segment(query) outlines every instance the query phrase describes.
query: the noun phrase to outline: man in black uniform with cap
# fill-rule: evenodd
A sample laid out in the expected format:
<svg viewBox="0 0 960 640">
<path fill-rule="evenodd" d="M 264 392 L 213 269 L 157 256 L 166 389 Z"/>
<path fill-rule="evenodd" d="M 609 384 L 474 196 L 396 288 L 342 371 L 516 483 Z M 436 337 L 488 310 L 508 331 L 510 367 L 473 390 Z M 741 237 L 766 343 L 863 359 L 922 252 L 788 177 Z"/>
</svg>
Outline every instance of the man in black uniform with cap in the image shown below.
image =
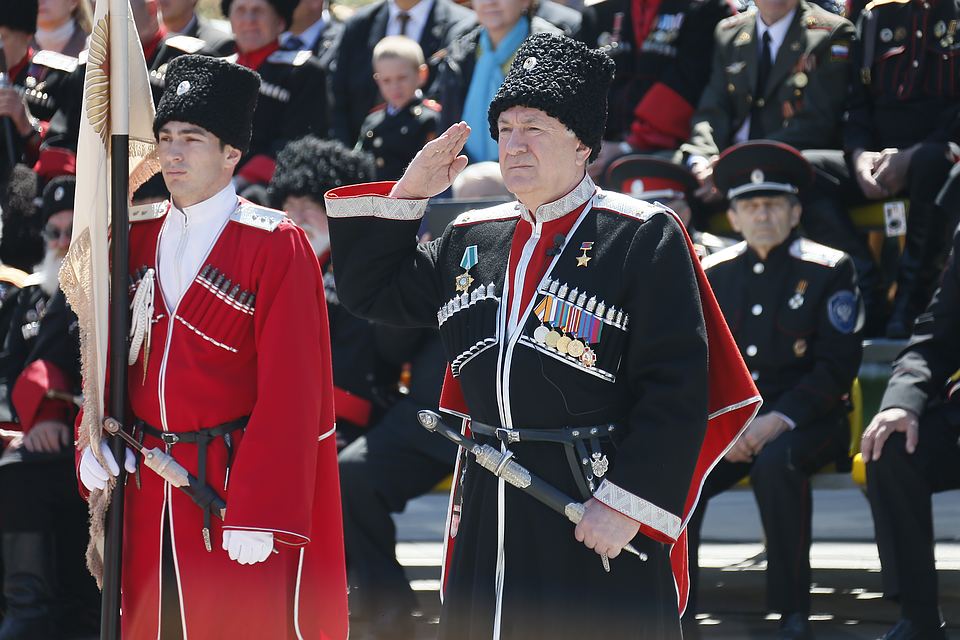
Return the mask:
<svg viewBox="0 0 960 640">
<path fill-rule="evenodd" d="M 328 125 L 327 76 L 316 57 L 308 50 L 301 51 L 281 50 L 279 37 L 290 25 L 297 0 L 222 0 L 221 9 L 230 19 L 236 40 L 237 53 L 227 59 L 259 73 L 262 80 L 254 120 L 253 136 L 248 150 L 239 164 L 236 178 L 240 194 L 265 202 L 265 188 L 273 174 L 275 154 L 288 142 L 308 134 L 326 138 Z M 249 185 L 259 185 L 258 189 L 243 193 Z"/>
<path fill-rule="evenodd" d="M 699 490 L 700 478 L 754 413 L 758 397 L 720 315 L 680 222 L 662 208 L 596 188 L 585 169 L 599 151 L 614 64 L 605 54 L 564 36 L 540 33 L 525 39 L 488 111 L 489 134 L 497 140 L 505 184 L 520 201 L 460 215 L 437 240 L 419 246 L 414 238 L 428 198 L 445 190 L 467 164 L 461 152 L 471 130 L 461 121 L 422 149 L 399 182 L 344 187 L 326 194 L 338 293 L 345 306 L 366 317 L 408 326 L 438 326 L 450 367 L 440 406 L 468 421 L 470 431 L 480 442 L 512 451 L 522 465 L 584 505 L 584 514 L 575 530 L 565 518 L 471 462 L 459 465 L 448 533 L 441 638 L 583 638 L 602 630 L 606 638 L 680 638 L 678 611 L 685 603 L 684 519 Z M 715 373 L 721 369 L 727 388 L 717 393 Z M 617 557 L 629 542 L 640 554 Z M 671 548 L 681 557 L 671 576 Z M 670 312 L 651 313 L 653 300 Z M 614 557 L 618 566 L 609 574 L 603 570 Z M 707 370 L 707 352 L 716 369 Z M 458 386 L 464 402 L 454 402 Z"/>
<path fill-rule="evenodd" d="M 884 636 L 884 640 L 941 640 L 947 637 L 938 606 L 938 589 L 935 563 L 931 494 L 960 487 L 960 377 L 956 374 L 960 366 L 960 241 L 960 233 L 955 232 L 952 251 L 938 288 L 925 312 L 918 316 L 910 342 L 894 363 L 894 371 L 880 405 L 880 412 L 873 418 L 862 439 L 862 454 L 866 463 L 868 495 L 872 510 L 883 575 L 884 596 L 900 603 L 901 620 Z"/>
<path fill-rule="evenodd" d="M 799 640 L 813 638 L 809 622 L 811 495 L 808 477 L 825 465 L 847 455 L 849 443 L 847 394 L 858 370 L 862 351 L 860 335 L 863 311 L 852 262 L 844 253 L 803 239 L 796 233 L 802 210 L 797 194 L 812 183 L 812 169 L 799 152 L 780 143 L 748 142 L 730 148 L 719 157 L 713 176 L 731 202 L 728 215 L 733 228 L 744 236 L 745 241 L 706 258 L 702 263 L 732 332 L 764 400 L 763 413 L 755 419 L 705 481 L 702 501 L 690 521 L 691 570 L 696 572 L 698 539 L 707 500 L 749 475 L 760 511 L 767 542 L 767 607 L 782 614 L 779 638 Z M 694 590 L 685 620 L 692 624 L 697 611 Z"/>
<path fill-rule="evenodd" d="M 79 335 L 77 321 L 57 284 L 58 269 L 70 242 L 76 178 L 65 176 L 53 179 L 44 189 L 41 214 L 45 221 L 46 259 L 19 292 L 0 362 L 0 370 L 9 416 L 24 435 L 0 456 L 0 482 L 8 489 L 0 493 L 0 530 L 2 534 L 4 595 L 7 605 L 0 636 L 8 639 L 63 638 L 97 634 L 99 595 L 83 558 L 88 539 L 86 505 L 76 490 L 72 426 L 77 410 L 74 399 L 80 391 Z"/>
<path fill-rule="evenodd" d="M 196 13 L 197 0 L 157 0 L 164 26 L 172 34 L 180 34 L 196 38 L 205 42 L 207 46 L 219 55 L 228 55 L 234 52 L 235 45 L 230 34 L 216 26 L 207 19 L 200 16 Z"/>
</svg>

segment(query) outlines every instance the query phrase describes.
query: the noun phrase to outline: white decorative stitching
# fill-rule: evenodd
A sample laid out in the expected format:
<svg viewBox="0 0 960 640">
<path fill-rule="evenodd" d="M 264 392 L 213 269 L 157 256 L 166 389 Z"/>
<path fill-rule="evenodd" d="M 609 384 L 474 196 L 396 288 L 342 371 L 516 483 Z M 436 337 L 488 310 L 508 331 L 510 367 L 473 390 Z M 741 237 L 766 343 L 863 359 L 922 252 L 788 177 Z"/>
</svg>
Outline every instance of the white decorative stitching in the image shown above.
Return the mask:
<svg viewBox="0 0 960 640">
<path fill-rule="evenodd" d="M 586 367 L 578 359 L 562 354 L 556 352 L 538 343 L 527 335 L 523 335 L 518 342 L 532 348 L 539 352 L 549 356 L 577 369 L 583 373 L 587 373 L 608 382 L 616 382 L 616 375 L 594 366 L 595 367 Z"/>
<path fill-rule="evenodd" d="M 566 215 L 578 208 L 590 199 L 598 189 L 588 174 L 584 179 L 568 194 L 555 201 L 539 206 L 535 213 L 535 219 L 542 223 L 557 219 Z M 522 215 L 526 220 L 531 221 L 529 213 L 521 204 Z"/>
<path fill-rule="evenodd" d="M 418 220 L 422 218 L 427 207 L 428 199 L 417 200 L 392 198 L 387 196 L 372 195 L 353 197 L 325 197 L 327 216 L 336 218 L 359 217 L 372 217 L 395 220 Z"/>
<path fill-rule="evenodd" d="M 199 284 L 212 293 L 219 299 L 233 308 L 246 314 L 253 316 L 254 314 L 254 308 L 247 305 L 241 305 L 234 300 L 229 299 L 216 287 L 212 281 L 199 275 L 194 280 Z"/>
<path fill-rule="evenodd" d="M 184 319 L 178 315 L 174 317 L 188 328 L 204 339 L 221 348 L 233 353 L 238 353 L 237 349 L 231 347 L 212 338 L 204 333 Z"/>
<path fill-rule="evenodd" d="M 681 519 L 677 516 L 630 492 L 604 479 L 594 494 L 594 498 L 634 520 L 652 528 L 674 540 L 679 537 L 681 526 Z"/>
</svg>

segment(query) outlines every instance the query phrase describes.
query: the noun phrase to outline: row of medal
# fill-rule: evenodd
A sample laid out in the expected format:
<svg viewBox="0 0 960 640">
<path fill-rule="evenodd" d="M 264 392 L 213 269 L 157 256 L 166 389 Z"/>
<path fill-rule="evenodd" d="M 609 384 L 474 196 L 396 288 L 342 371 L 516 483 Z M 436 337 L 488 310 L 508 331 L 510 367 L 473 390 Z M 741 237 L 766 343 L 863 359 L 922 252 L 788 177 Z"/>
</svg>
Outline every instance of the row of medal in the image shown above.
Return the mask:
<svg viewBox="0 0 960 640">
<path fill-rule="evenodd" d="M 451 361 L 451 373 L 458 378 L 462 366 L 473 357 L 497 342 L 497 318 L 500 300 L 496 295 L 494 283 L 485 285 L 481 284 L 471 291 L 456 295 L 438 310 L 437 315 L 441 335 L 449 353 L 458 354 Z"/>
<path fill-rule="evenodd" d="M 607 307 L 603 301 L 598 302 L 596 298 L 553 279 L 548 278 L 539 292 L 544 295 L 533 311 L 542 324 L 533 331 L 534 341 L 562 355 L 573 358 L 586 368 L 591 368 L 601 363 L 603 369 L 610 370 L 608 357 L 619 353 L 619 345 L 625 334 L 629 320 L 629 315 L 613 306 Z"/>
</svg>

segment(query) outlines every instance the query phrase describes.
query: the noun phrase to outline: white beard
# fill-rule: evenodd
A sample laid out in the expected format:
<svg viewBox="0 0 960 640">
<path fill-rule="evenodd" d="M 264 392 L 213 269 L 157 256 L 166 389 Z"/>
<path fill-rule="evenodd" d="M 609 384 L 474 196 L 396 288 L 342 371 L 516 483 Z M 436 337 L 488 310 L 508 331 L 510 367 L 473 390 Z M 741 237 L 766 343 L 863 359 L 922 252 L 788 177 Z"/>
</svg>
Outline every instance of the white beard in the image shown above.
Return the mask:
<svg viewBox="0 0 960 640">
<path fill-rule="evenodd" d="M 36 273 L 42 274 L 42 279 L 40 283 L 41 289 L 49 296 L 54 296 L 59 288 L 59 282 L 58 277 L 63 258 L 57 255 L 55 251 L 48 250 L 45 254 L 43 262 L 36 266 Z"/>
</svg>

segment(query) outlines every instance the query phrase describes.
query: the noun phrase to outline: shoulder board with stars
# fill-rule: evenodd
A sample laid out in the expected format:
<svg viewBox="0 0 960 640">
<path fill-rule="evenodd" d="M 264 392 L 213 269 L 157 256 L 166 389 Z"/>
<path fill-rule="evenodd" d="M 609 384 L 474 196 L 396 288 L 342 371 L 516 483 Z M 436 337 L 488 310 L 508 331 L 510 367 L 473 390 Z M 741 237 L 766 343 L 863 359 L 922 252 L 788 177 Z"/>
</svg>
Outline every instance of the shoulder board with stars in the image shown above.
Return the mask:
<svg viewBox="0 0 960 640">
<path fill-rule="evenodd" d="M 163 217 L 167 212 L 171 203 L 165 199 L 165 201 L 134 206 L 129 209 L 128 214 L 129 222 L 132 223 L 153 220 Z"/>
<path fill-rule="evenodd" d="M 463 213 L 456 217 L 451 224 L 455 227 L 490 221 L 503 220 L 520 217 L 519 211 L 516 202 L 507 202 L 490 208 L 471 210 Z"/>
<path fill-rule="evenodd" d="M 308 50 L 298 51 L 291 51 L 279 50 L 271 54 L 267 59 L 268 62 L 280 64 L 285 64 L 293 66 L 301 66 L 307 62 L 312 56 L 312 52 Z"/>
<path fill-rule="evenodd" d="M 793 242 L 790 248 L 790 255 L 801 260 L 818 264 L 829 267 L 833 267 L 837 265 L 844 256 L 843 252 L 814 242 L 803 238 L 799 238 Z"/>
<path fill-rule="evenodd" d="M 744 254 L 747 250 L 747 246 L 746 242 L 740 242 L 703 258 L 701 265 L 705 271 L 718 264 L 732 260 Z"/>
<path fill-rule="evenodd" d="M 666 213 L 665 208 L 616 192 L 601 190 L 597 196 L 595 208 L 612 211 L 625 216 L 645 222 L 658 213 Z"/>
<path fill-rule="evenodd" d="M 748 10 L 723 19 L 719 24 L 721 30 L 728 30 L 742 24 L 752 18 L 754 13 L 753 10 Z"/>
<path fill-rule="evenodd" d="M 163 44 L 187 53 L 192 54 L 196 53 L 204 48 L 206 44 L 203 40 L 185 35 L 176 35 L 166 39 Z"/>
<path fill-rule="evenodd" d="M 41 50 L 34 55 L 31 61 L 32 63 L 68 73 L 73 72 L 79 64 L 78 58 L 63 54 L 59 52 L 47 50 Z"/>
<path fill-rule="evenodd" d="M 255 205 L 249 202 L 241 202 L 229 219 L 244 225 L 272 232 L 288 217 L 283 212 L 268 208 Z"/>
</svg>

